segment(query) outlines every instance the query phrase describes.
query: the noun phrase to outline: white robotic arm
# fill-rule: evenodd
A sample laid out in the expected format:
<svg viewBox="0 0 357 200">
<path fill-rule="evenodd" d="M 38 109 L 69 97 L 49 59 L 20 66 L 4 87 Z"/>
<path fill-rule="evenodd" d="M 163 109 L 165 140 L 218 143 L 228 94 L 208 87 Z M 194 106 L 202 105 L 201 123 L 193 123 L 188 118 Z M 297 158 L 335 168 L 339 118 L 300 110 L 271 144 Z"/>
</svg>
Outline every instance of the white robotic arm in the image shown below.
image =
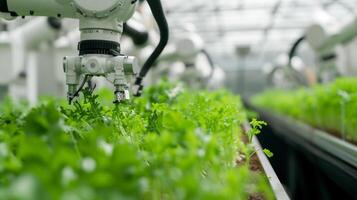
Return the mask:
<svg viewBox="0 0 357 200">
<path fill-rule="evenodd" d="M 94 76 L 114 77 L 112 80 L 115 87 L 115 102 L 121 102 L 129 98 L 129 85 L 126 79 L 126 75 L 134 75 L 137 67 L 137 62 L 135 58 L 126 56 L 120 54 L 120 45 L 119 41 L 123 30 L 123 23 L 131 17 L 135 9 L 136 0 L 45 0 L 0 0 L 0 10 L 7 19 L 19 16 L 43 16 L 73 18 L 79 19 L 80 24 L 81 40 L 78 45 L 79 56 L 64 57 L 64 70 L 66 74 L 66 83 L 68 86 L 68 98 L 70 102 L 77 96 L 81 88 L 85 84 L 80 84 L 81 78 L 84 82 Z"/>
</svg>

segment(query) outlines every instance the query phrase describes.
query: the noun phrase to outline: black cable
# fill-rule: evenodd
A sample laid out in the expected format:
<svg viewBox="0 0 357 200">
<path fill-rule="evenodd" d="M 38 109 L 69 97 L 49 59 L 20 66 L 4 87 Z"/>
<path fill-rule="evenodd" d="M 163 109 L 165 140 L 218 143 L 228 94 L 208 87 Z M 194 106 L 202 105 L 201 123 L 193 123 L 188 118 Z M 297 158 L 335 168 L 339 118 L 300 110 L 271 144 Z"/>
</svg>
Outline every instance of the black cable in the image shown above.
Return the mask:
<svg viewBox="0 0 357 200">
<path fill-rule="evenodd" d="M 114 49 L 110 49 L 109 52 L 114 56 L 118 56 L 122 54 L 119 52 L 119 51 Z"/>
<path fill-rule="evenodd" d="M 91 93 L 93 93 L 97 86 L 96 83 L 93 82 L 92 79 L 90 79 L 87 81 L 87 85 Z"/>
<path fill-rule="evenodd" d="M 300 76 L 299 72 L 294 69 L 292 65 L 292 60 L 295 56 L 300 45 L 306 40 L 306 36 L 304 35 L 303 35 L 295 41 L 289 52 L 289 55 L 288 66 L 291 71 L 293 76 L 296 80 L 297 82 L 301 84 L 306 85 L 306 81 Z"/>
<path fill-rule="evenodd" d="M 73 95 L 69 96 L 69 104 L 71 104 L 74 98 L 78 96 L 80 91 L 82 90 L 85 85 L 88 81 L 89 76 L 90 77 L 89 75 L 85 75 L 85 76 L 80 86 L 77 90 Z"/>
<path fill-rule="evenodd" d="M 52 28 L 56 30 L 60 30 L 62 27 L 63 26 L 62 23 L 61 19 L 60 19 L 53 17 L 49 17 L 48 16 L 47 21 L 51 28 Z"/>
<path fill-rule="evenodd" d="M 205 49 L 202 49 L 201 52 L 207 59 L 211 68 L 211 71 L 209 76 L 208 79 L 211 79 L 213 77 L 215 69 L 215 65 L 211 56 Z"/>
<path fill-rule="evenodd" d="M 133 40 L 134 44 L 138 46 L 143 45 L 149 40 L 149 33 L 146 31 L 142 31 L 138 30 L 131 26 L 126 23 L 124 23 L 123 30 L 123 34 L 128 36 L 129 37 Z"/>
<path fill-rule="evenodd" d="M 3 12 L 8 13 L 9 12 L 7 0 L 0 0 L 0 12 Z"/>
<path fill-rule="evenodd" d="M 137 78 L 136 77 L 135 85 L 138 87 L 136 93 L 133 95 L 137 96 L 141 96 L 141 95 L 143 88 L 142 82 L 145 77 L 150 69 L 153 65 L 162 52 L 166 46 L 168 42 L 169 38 L 169 29 L 168 24 L 166 20 L 165 14 L 160 0 L 147 0 L 149 6 L 157 24 L 159 28 L 160 34 L 160 41 L 159 43 L 153 52 L 147 60 L 143 66 Z"/>
<path fill-rule="evenodd" d="M 296 55 L 296 50 L 297 52 L 298 48 L 300 45 L 306 38 L 307 37 L 303 36 L 299 38 L 298 38 L 293 45 L 289 52 L 289 67 L 292 67 L 292 60 L 295 55 Z"/>
</svg>

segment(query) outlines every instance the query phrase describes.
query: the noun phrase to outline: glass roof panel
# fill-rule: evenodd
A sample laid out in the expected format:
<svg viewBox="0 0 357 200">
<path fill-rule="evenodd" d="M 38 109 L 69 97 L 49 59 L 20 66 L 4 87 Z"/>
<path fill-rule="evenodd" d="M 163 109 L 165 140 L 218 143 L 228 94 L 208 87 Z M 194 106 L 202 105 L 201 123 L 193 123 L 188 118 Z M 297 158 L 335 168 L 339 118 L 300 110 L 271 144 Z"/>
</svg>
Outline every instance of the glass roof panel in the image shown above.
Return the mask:
<svg viewBox="0 0 357 200">
<path fill-rule="evenodd" d="M 284 50 L 298 37 L 302 34 L 307 27 L 316 22 L 323 22 L 330 27 L 340 27 L 354 19 L 357 13 L 357 0 L 228 0 L 192 0 L 188 1 L 176 0 L 168 0 L 163 2 L 167 13 L 168 20 L 171 26 L 172 32 L 179 32 L 185 24 L 193 24 L 206 43 L 209 49 L 218 49 L 212 47 L 227 48 L 233 51 L 235 46 L 240 45 L 263 45 L 279 43 L 276 47 Z"/>
</svg>

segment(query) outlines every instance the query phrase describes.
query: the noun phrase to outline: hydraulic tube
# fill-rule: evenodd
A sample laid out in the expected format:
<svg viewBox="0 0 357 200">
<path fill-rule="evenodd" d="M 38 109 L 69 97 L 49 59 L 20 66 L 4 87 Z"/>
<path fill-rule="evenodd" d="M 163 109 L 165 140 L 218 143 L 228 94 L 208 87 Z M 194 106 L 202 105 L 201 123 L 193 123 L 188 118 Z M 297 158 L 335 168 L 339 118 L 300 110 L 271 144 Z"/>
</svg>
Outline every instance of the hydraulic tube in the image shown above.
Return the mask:
<svg viewBox="0 0 357 200">
<path fill-rule="evenodd" d="M 160 0 L 147 0 L 148 3 L 154 17 L 159 27 L 160 33 L 160 41 L 158 45 L 145 63 L 136 79 L 135 83 L 136 89 L 135 96 L 141 96 L 143 89 L 143 87 L 142 82 L 145 77 L 150 69 L 153 65 L 162 52 L 166 46 L 168 42 L 169 38 L 169 29 L 168 24 L 166 20 L 165 14 Z"/>
<path fill-rule="evenodd" d="M 303 77 L 301 77 L 300 73 L 294 69 L 292 65 L 292 61 L 296 54 L 298 49 L 302 43 L 306 40 L 306 36 L 304 35 L 303 35 L 295 41 L 291 48 L 289 52 L 288 65 L 290 72 L 291 70 L 292 75 L 296 81 L 300 84 L 304 85 L 308 85 L 307 84 Z"/>
<path fill-rule="evenodd" d="M 142 31 L 138 30 L 131 26 L 126 23 L 124 23 L 123 32 L 124 35 L 126 35 L 132 39 L 135 45 L 139 46 L 143 45 L 147 43 L 149 39 L 149 33 L 145 31 Z"/>
</svg>

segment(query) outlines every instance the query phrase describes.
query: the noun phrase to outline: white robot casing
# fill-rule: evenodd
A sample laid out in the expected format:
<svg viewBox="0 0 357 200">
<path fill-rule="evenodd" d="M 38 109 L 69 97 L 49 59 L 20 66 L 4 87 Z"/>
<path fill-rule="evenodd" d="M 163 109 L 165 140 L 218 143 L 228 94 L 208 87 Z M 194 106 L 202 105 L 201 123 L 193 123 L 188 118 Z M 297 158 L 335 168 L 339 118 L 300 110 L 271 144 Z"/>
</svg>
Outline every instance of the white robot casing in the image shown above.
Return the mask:
<svg viewBox="0 0 357 200">
<path fill-rule="evenodd" d="M 77 95 L 79 83 L 82 76 L 88 77 L 95 76 L 108 76 L 115 74 L 116 79 L 113 82 L 116 89 L 115 93 L 116 103 L 129 98 L 128 93 L 128 82 L 125 77 L 127 75 L 134 75 L 133 68 L 136 68 L 137 62 L 135 58 L 121 55 L 119 42 L 123 31 L 123 23 L 132 17 L 135 10 L 137 0 L 40 0 L 2 0 L 6 2 L 6 12 L 12 16 L 41 16 L 79 19 L 79 28 L 81 35 L 79 46 L 79 56 L 64 57 L 64 70 L 66 74 L 66 83 L 68 86 L 68 96 L 70 101 Z M 0 7 L 4 10 L 4 4 Z"/>
</svg>

